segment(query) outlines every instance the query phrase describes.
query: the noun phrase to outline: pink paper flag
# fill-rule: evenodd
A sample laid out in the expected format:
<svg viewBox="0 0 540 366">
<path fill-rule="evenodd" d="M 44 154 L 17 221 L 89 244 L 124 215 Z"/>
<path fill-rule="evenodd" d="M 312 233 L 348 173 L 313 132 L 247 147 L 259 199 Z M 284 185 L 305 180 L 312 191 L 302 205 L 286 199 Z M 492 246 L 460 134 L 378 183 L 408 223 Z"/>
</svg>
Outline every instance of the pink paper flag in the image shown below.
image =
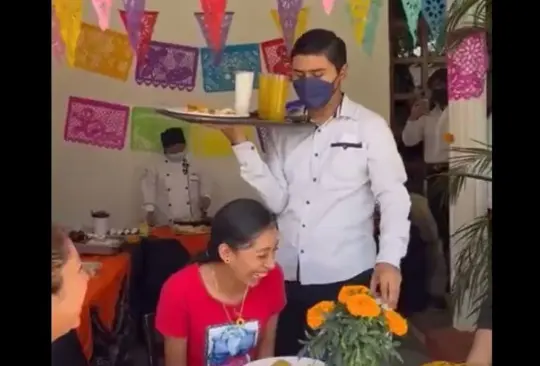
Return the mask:
<svg viewBox="0 0 540 366">
<path fill-rule="evenodd" d="M 226 41 L 233 18 L 234 12 L 226 12 L 223 18 L 221 28 L 221 38 L 219 44 L 217 45 L 217 49 L 214 49 L 211 42 L 210 35 L 207 22 L 205 20 L 205 14 L 202 12 L 195 12 L 194 14 L 199 24 L 202 33 L 209 48 L 213 50 L 214 56 L 214 60 L 215 64 L 219 64 L 223 52 L 223 48 L 226 43 Z"/>
<path fill-rule="evenodd" d="M 216 53 L 219 49 L 219 45 L 221 38 L 221 32 L 223 20 L 225 16 L 225 12 L 227 5 L 227 0 L 200 0 L 200 4 L 204 14 L 205 14 L 204 20 L 208 31 L 208 35 L 210 42 L 210 46 Z"/>
<path fill-rule="evenodd" d="M 330 15 L 333 9 L 333 8 L 335 1 L 336 0 L 322 0 L 323 7 L 327 15 Z"/>
<path fill-rule="evenodd" d="M 60 33 L 59 24 L 58 26 L 58 21 L 54 7 L 52 9 L 51 30 L 52 52 L 57 62 L 62 62 L 62 58 L 64 57 L 65 51 L 65 45 Z"/>
<path fill-rule="evenodd" d="M 129 107 L 90 99 L 75 97 L 69 97 L 64 137 L 64 141 L 76 142 L 111 149 L 116 149 L 120 150 L 124 147 L 129 114 Z"/>
<path fill-rule="evenodd" d="M 488 58 L 486 41 L 484 33 L 478 33 L 467 38 L 460 43 L 457 48 L 448 53 L 448 78 L 449 100 L 466 100 L 480 97 L 483 93 L 486 75 L 488 68 Z"/>
<path fill-rule="evenodd" d="M 148 52 L 155 24 L 157 20 L 158 12 L 156 11 L 145 11 L 142 20 L 142 24 L 139 31 L 137 48 L 136 49 L 137 63 L 143 62 Z M 127 19 L 126 12 L 122 10 L 119 10 L 120 16 L 124 25 L 127 31 Z"/>
<path fill-rule="evenodd" d="M 126 28 L 131 45 L 134 51 L 137 51 L 137 46 L 139 42 L 140 32 L 144 15 L 145 5 L 145 0 L 122 0 L 126 14 Z"/>
<path fill-rule="evenodd" d="M 286 46 L 289 52 L 291 51 L 294 44 L 295 38 L 295 32 L 296 26 L 298 19 L 298 15 L 303 5 L 303 0 L 277 0 L 278 4 L 278 12 L 281 26 Z"/>
<path fill-rule="evenodd" d="M 95 11 L 98 18 L 98 24 L 102 31 L 109 29 L 110 14 L 111 10 L 112 0 L 91 0 Z"/>
</svg>

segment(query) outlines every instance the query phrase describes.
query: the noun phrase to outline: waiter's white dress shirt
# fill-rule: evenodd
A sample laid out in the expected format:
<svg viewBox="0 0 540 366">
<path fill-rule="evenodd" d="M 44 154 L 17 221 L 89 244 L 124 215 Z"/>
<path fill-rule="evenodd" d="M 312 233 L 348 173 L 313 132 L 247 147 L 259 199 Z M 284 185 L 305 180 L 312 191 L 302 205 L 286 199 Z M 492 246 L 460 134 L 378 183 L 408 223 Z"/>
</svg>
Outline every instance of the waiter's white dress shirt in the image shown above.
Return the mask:
<svg viewBox="0 0 540 366">
<path fill-rule="evenodd" d="M 413 146 L 424 140 L 424 161 L 429 164 L 434 164 L 447 163 L 449 155 L 449 144 L 444 140 L 444 136 L 449 130 L 449 124 L 448 107 L 443 112 L 439 107 L 435 107 L 430 113 L 421 117 L 414 121 L 408 120 L 402 134 L 403 143 L 407 146 Z"/>
<path fill-rule="evenodd" d="M 345 97 L 337 116 L 317 128 L 313 126 L 270 129 L 266 143 L 266 162 L 262 160 L 252 142 L 244 142 L 232 147 L 240 165 L 240 170 L 242 178 L 256 189 L 268 207 L 278 215 L 278 223 L 281 236 L 276 260 L 283 268 L 286 280 L 297 280 L 297 267 L 299 263 L 300 283 L 305 284 L 326 284 L 346 280 L 374 267 L 376 262 L 386 262 L 398 267 L 407 250 L 410 224 L 408 218 L 410 207 L 410 197 L 404 186 L 406 174 L 390 128 L 382 117 Z M 381 222 L 380 252 L 376 258 L 376 246 L 373 235 L 373 214 L 376 199 L 380 204 Z"/>
<path fill-rule="evenodd" d="M 143 197 L 143 207 L 146 212 L 154 212 L 157 225 L 166 225 L 172 223 L 173 219 L 189 221 L 200 217 L 199 196 L 204 195 L 208 196 L 207 185 L 200 181 L 200 176 L 190 164 L 187 167 L 188 159 L 184 162 L 174 162 L 163 156 L 157 162 L 146 168 L 141 180 L 141 190 Z M 190 175 L 199 177 L 199 185 L 189 179 Z"/>
</svg>

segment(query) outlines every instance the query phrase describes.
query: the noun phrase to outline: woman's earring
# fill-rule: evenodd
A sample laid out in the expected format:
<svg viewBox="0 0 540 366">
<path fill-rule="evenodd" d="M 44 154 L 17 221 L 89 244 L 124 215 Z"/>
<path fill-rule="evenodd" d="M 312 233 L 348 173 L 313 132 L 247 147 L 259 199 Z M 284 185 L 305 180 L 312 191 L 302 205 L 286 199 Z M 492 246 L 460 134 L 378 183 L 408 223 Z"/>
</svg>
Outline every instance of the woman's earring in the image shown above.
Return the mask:
<svg viewBox="0 0 540 366">
<path fill-rule="evenodd" d="M 225 258 L 224 261 L 227 265 L 230 261 L 230 259 L 229 258 Z"/>
</svg>

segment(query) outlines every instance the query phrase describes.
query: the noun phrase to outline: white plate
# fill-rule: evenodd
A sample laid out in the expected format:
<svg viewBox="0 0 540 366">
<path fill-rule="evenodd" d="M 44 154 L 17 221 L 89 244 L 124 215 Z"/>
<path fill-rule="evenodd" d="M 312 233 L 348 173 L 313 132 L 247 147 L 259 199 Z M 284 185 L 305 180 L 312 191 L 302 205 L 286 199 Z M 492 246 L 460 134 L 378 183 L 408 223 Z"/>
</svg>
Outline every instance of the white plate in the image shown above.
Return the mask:
<svg viewBox="0 0 540 366">
<path fill-rule="evenodd" d="M 294 357 L 276 357 L 258 360 L 247 364 L 246 366 L 270 366 L 277 361 L 281 360 L 289 362 L 291 366 L 326 366 L 323 362 L 309 358 L 305 358 L 299 359 L 293 356 Z"/>
<path fill-rule="evenodd" d="M 179 108 L 168 108 L 164 110 L 174 113 L 190 115 L 199 116 L 211 117 L 230 118 L 245 118 L 249 117 L 249 114 L 241 115 L 236 114 L 214 113 L 215 114 L 201 112 L 199 111 L 188 111 L 186 107 L 183 107 Z"/>
</svg>

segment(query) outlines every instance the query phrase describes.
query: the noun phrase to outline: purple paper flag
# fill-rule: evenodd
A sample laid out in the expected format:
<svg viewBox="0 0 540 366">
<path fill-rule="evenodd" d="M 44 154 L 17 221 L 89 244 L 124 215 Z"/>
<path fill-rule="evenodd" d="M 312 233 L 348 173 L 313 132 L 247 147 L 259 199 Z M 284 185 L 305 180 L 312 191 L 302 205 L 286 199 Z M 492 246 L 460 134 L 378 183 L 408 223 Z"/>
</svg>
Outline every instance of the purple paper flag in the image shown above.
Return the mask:
<svg viewBox="0 0 540 366">
<path fill-rule="evenodd" d="M 126 22 L 126 27 L 130 43 L 134 51 L 136 52 L 139 41 L 140 31 L 144 15 L 145 5 L 146 0 L 122 0 L 126 14 L 127 21 Z"/>
<path fill-rule="evenodd" d="M 295 32 L 298 19 L 298 15 L 303 6 L 303 0 L 277 0 L 278 4 L 277 8 L 284 38 L 285 43 L 289 52 L 291 51 L 295 41 Z"/>
<path fill-rule="evenodd" d="M 226 12 L 223 18 L 221 29 L 221 37 L 219 47 L 219 49 L 213 52 L 214 62 L 216 65 L 220 63 L 223 52 L 223 49 L 226 43 L 229 31 L 233 18 L 234 12 Z M 207 46 L 213 49 L 211 44 L 208 27 L 205 21 L 203 12 L 195 12 L 194 14 L 200 26 L 201 30 L 206 42 Z"/>
</svg>

